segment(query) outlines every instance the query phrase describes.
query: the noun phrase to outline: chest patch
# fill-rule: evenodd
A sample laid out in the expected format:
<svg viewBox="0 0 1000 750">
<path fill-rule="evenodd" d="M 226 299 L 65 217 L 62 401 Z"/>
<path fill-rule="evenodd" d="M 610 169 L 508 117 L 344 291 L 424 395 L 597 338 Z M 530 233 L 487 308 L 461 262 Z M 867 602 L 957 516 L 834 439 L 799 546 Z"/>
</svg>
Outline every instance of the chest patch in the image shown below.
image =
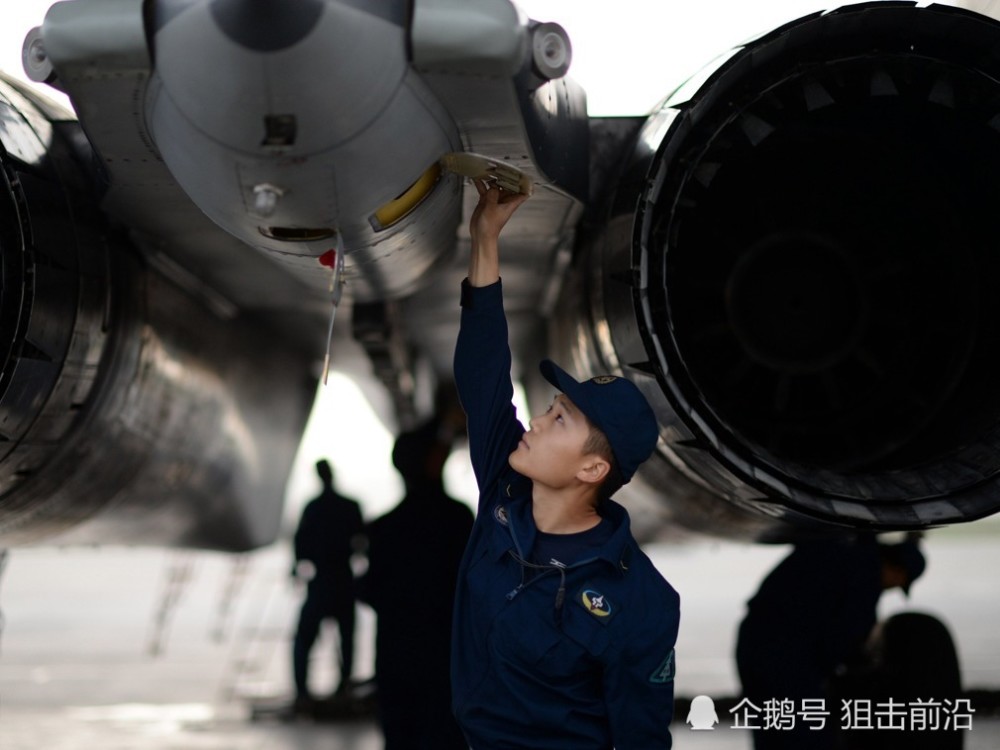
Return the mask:
<svg viewBox="0 0 1000 750">
<path fill-rule="evenodd" d="M 611 602 L 602 594 L 592 589 L 587 588 L 582 591 L 580 601 L 586 610 L 591 614 L 601 619 L 608 618 L 613 614 L 613 607 Z"/>
</svg>

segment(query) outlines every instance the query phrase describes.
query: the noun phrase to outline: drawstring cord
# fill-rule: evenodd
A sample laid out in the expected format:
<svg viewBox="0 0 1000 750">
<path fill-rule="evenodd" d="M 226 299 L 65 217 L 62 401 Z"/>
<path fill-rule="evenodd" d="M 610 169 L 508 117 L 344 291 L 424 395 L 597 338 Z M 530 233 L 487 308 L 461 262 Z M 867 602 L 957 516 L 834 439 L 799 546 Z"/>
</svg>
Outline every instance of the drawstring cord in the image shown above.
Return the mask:
<svg viewBox="0 0 1000 750">
<path fill-rule="evenodd" d="M 565 569 L 561 566 L 557 566 L 560 574 L 560 583 L 555 600 L 556 618 L 558 624 L 561 625 L 562 617 L 562 609 L 565 596 L 565 586 L 566 580 Z"/>
<path fill-rule="evenodd" d="M 508 600 L 512 600 L 527 585 L 540 578 L 546 573 L 557 569 L 560 575 L 560 583 L 556 595 L 554 605 L 557 624 L 561 625 L 563 604 L 565 599 L 566 575 L 564 566 L 555 564 L 547 565 L 533 563 L 522 558 L 512 550 L 508 550 L 511 557 L 520 564 L 522 577 L 521 583 L 507 595 Z M 537 576 L 530 581 L 525 582 L 525 568 L 542 571 L 541 575 Z"/>
</svg>

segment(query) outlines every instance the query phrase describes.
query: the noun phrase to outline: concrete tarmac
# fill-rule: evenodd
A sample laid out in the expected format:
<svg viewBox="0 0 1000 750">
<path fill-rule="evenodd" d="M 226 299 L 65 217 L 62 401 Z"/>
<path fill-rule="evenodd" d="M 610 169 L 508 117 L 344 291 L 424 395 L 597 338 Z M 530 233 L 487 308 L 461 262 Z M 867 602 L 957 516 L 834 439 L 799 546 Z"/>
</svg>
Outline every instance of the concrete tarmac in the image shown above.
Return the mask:
<svg viewBox="0 0 1000 750">
<path fill-rule="evenodd" d="M 254 702 L 280 699 L 290 691 L 290 642 L 301 594 L 289 581 L 290 553 L 282 544 L 245 556 L 122 548 L 13 550 L 0 583 L 0 602 L 5 624 L 0 640 L 0 749 L 5 750 L 258 750 L 379 750 L 383 743 L 371 718 L 337 722 L 249 720 Z M 739 694 L 731 654 L 744 603 L 787 549 L 704 540 L 682 545 L 652 545 L 646 551 L 682 595 L 682 626 L 678 645 L 678 696 L 707 695 L 719 700 Z M 992 572 L 1000 568 L 1000 523 L 988 519 L 972 526 L 931 532 L 925 545 L 930 566 L 908 602 L 897 591 L 883 596 L 880 617 L 905 609 L 929 612 L 945 620 L 957 641 L 966 689 L 1000 690 L 1000 589 Z M 678 714 L 673 729 L 676 748 L 750 749 L 750 732 L 732 728 L 733 716 L 721 711 L 714 731 L 692 731 Z M 313 689 L 320 695 L 335 685 L 334 636 L 327 631 L 313 653 Z M 967 750 L 994 750 L 1000 746 L 1000 719 L 978 712 L 965 736 Z M 362 607 L 359 623 L 356 678 L 371 677 L 373 616 Z"/>
</svg>

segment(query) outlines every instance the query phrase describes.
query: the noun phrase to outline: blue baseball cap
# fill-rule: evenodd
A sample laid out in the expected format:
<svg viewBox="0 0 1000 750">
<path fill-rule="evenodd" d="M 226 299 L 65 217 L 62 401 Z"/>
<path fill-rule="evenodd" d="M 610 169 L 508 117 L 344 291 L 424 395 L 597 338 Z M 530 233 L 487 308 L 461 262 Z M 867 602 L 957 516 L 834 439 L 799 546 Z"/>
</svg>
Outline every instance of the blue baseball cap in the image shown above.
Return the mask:
<svg viewBox="0 0 1000 750">
<path fill-rule="evenodd" d="M 658 425 L 655 415 L 637 386 L 626 378 L 606 375 L 579 382 L 550 360 L 542 360 L 540 370 L 547 381 L 560 390 L 607 437 L 624 484 L 629 481 L 638 467 L 653 453 L 658 437 Z"/>
</svg>

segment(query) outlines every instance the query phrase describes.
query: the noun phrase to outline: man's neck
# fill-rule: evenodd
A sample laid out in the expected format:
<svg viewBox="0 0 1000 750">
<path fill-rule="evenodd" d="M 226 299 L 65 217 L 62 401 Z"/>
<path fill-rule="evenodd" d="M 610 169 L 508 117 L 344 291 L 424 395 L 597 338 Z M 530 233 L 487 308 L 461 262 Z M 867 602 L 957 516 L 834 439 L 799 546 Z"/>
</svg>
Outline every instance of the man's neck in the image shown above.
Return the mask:
<svg viewBox="0 0 1000 750">
<path fill-rule="evenodd" d="M 532 513 L 537 528 L 540 532 L 555 534 L 569 534 L 587 531 L 600 523 L 601 518 L 596 509 L 595 491 L 590 489 L 576 488 L 553 489 L 534 483 L 532 493 Z"/>
</svg>

